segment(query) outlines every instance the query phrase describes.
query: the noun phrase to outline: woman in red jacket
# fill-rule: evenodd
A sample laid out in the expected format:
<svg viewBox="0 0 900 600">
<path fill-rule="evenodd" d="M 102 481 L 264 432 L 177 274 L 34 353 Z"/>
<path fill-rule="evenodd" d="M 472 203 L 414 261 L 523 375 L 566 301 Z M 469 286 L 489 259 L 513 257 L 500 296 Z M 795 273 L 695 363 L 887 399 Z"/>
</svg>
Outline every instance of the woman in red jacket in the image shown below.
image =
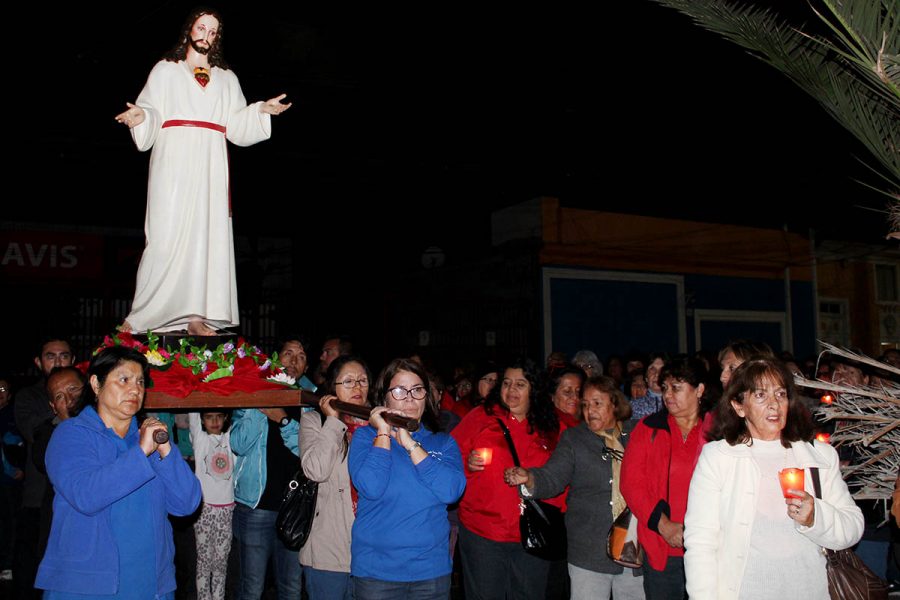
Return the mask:
<svg viewBox="0 0 900 600">
<path fill-rule="evenodd" d="M 558 440 L 560 429 L 554 406 L 540 387 L 536 363 L 527 359 L 519 359 L 503 370 L 500 384 L 489 396 L 485 403 L 469 412 L 452 433 L 458 444 L 466 466 L 467 487 L 459 508 L 460 529 L 459 540 L 465 588 L 465 597 L 469 600 L 514 598 L 544 600 L 549 562 L 526 553 L 521 544 L 519 529 L 519 490 L 504 483 L 504 470 L 515 466 L 500 423 L 508 428 L 522 466 L 526 468 L 542 466 L 550 456 Z M 563 494 L 547 501 L 562 507 Z"/>
<path fill-rule="evenodd" d="M 647 600 L 683 600 L 685 593 L 683 532 L 689 484 L 708 430 L 712 416 L 706 394 L 708 372 L 702 362 L 692 357 L 678 357 L 666 363 L 659 374 L 665 408 L 644 418 L 634 429 L 626 450 L 621 470 L 621 491 L 629 508 L 638 519 L 638 538 L 646 553 L 644 568 L 644 587 Z"/>
</svg>

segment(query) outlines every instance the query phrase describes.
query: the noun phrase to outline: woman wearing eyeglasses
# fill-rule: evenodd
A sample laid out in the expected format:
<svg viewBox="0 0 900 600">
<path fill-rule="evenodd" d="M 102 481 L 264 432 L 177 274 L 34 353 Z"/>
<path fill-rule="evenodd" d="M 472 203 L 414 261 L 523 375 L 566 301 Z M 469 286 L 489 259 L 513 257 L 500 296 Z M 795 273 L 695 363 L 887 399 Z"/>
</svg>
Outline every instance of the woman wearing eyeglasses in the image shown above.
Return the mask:
<svg viewBox="0 0 900 600">
<path fill-rule="evenodd" d="M 539 378 L 537 366 L 532 360 L 522 358 L 511 363 L 503 370 L 500 383 L 484 404 L 472 410 L 452 432 L 466 460 L 467 490 L 460 503 L 459 514 L 461 524 L 459 538 L 466 600 L 502 599 L 508 596 L 519 599 L 544 599 L 550 562 L 526 553 L 522 547 L 519 528 L 519 491 L 504 482 L 504 470 L 515 465 L 503 432 L 503 426 L 508 429 L 522 467 L 527 468 L 544 466 L 556 446 L 561 427 L 555 409 Z M 558 506 L 565 504 L 561 494 L 547 501 Z"/>
<path fill-rule="evenodd" d="M 446 600 L 449 596 L 452 564 L 449 549 L 450 530 L 446 512 L 448 505 L 459 499 L 465 487 L 461 456 L 456 443 L 449 435 L 440 432 L 436 399 L 432 398 L 427 374 L 418 363 L 405 359 L 395 359 L 380 374 L 376 383 L 374 400 L 376 405 L 369 418 L 369 426 L 358 429 L 350 444 L 349 470 L 359 501 L 352 533 L 352 551 L 351 570 L 356 600 L 401 598 Z M 381 415 L 386 412 L 397 413 L 420 420 L 420 428 L 412 433 L 402 428 L 392 428 Z"/>
<path fill-rule="evenodd" d="M 370 374 L 365 362 L 354 356 L 347 355 L 334 358 L 328 369 L 323 387 L 325 394 L 320 401 L 320 411 L 306 412 L 301 419 L 299 439 L 301 462 L 304 473 L 309 479 L 319 482 L 315 516 L 308 540 L 298 553 L 309 600 L 333 599 L 348 600 L 353 597 L 350 570 L 351 529 L 354 522 L 358 496 L 351 485 L 348 466 L 348 448 L 355 431 L 367 422 L 339 412 L 331 406 L 333 400 L 365 406 L 370 405 Z"/>
</svg>

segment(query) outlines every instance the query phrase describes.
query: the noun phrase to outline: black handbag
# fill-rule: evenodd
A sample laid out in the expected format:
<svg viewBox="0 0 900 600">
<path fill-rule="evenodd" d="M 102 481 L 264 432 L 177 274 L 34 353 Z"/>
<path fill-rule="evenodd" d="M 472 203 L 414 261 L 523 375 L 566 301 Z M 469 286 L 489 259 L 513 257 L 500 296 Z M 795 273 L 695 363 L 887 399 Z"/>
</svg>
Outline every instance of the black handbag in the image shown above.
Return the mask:
<svg viewBox="0 0 900 600">
<path fill-rule="evenodd" d="M 308 540 L 316 510 L 316 505 L 319 483 L 306 478 L 301 465 L 286 486 L 275 523 L 278 537 L 286 547 L 292 550 L 299 550 Z M 326 417 L 321 413 L 323 426 Z"/>
<path fill-rule="evenodd" d="M 563 512 L 558 507 L 533 498 L 520 498 L 520 514 L 519 527 L 522 546 L 526 552 L 543 559 L 552 561 L 566 558 L 567 540 L 566 530 Z M 501 420 L 497 419 L 509 447 L 515 465 L 520 466 L 518 457 L 508 429 Z"/>
<path fill-rule="evenodd" d="M 886 583 L 871 571 L 850 548 L 841 550 L 824 549 L 829 593 L 832 600 L 888 600 L 888 589 Z M 822 499 L 818 467 L 811 467 L 810 470 L 816 497 Z"/>
</svg>

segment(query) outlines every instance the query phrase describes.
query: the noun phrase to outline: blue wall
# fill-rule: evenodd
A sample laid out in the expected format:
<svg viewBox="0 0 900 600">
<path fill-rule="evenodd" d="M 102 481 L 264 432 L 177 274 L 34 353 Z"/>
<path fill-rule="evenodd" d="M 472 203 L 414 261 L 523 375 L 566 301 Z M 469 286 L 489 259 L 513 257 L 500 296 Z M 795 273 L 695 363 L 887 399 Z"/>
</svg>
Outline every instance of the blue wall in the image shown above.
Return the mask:
<svg viewBox="0 0 900 600">
<path fill-rule="evenodd" d="M 579 349 L 593 349 L 602 359 L 612 353 L 620 354 L 632 350 L 678 352 L 677 286 L 668 283 L 581 279 L 562 279 L 554 277 L 550 282 L 552 333 L 552 349 L 566 352 L 570 356 Z M 684 275 L 687 348 L 690 353 L 696 350 L 693 311 L 697 309 L 743 311 L 784 311 L 784 284 L 780 280 L 698 275 Z M 766 341 L 777 351 L 781 350 L 779 325 L 773 323 L 737 322 L 715 322 L 704 320 L 701 333 L 704 349 L 716 351 L 731 339 L 744 337 Z M 808 282 L 792 282 L 794 352 L 799 358 L 813 353 L 815 346 L 814 305 L 812 284 Z"/>
</svg>

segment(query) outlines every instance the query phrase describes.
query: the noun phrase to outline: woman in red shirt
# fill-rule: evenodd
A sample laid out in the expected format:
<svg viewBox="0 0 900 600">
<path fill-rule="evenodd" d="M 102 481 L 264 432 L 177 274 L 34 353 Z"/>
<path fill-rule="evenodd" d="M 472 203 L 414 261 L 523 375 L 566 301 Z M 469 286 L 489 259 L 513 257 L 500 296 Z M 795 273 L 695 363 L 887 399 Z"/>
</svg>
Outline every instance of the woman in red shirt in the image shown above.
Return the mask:
<svg viewBox="0 0 900 600">
<path fill-rule="evenodd" d="M 459 541 L 466 600 L 517 598 L 544 599 L 549 562 L 526 553 L 521 544 L 519 529 L 519 493 L 517 488 L 508 486 L 503 479 L 504 470 L 515 466 L 499 422 L 508 428 L 522 466 L 526 468 L 542 466 L 550 456 L 558 441 L 560 426 L 554 407 L 539 382 L 537 366 L 530 359 L 519 359 L 503 370 L 500 384 L 489 396 L 485 403 L 469 412 L 452 433 L 458 444 L 466 466 L 467 487 L 459 508 L 460 528 Z M 548 501 L 562 508 L 564 499 L 562 494 Z"/>
<path fill-rule="evenodd" d="M 665 407 L 661 410 L 646 417 L 636 426 L 626 449 L 621 470 L 621 491 L 629 508 L 638 519 L 638 538 L 646 553 L 644 568 L 644 587 L 647 600 L 683 600 L 685 592 L 683 533 L 689 484 L 712 419 L 711 407 L 706 395 L 708 373 L 703 363 L 693 357 L 679 357 L 666 362 L 659 374 Z"/>
</svg>

